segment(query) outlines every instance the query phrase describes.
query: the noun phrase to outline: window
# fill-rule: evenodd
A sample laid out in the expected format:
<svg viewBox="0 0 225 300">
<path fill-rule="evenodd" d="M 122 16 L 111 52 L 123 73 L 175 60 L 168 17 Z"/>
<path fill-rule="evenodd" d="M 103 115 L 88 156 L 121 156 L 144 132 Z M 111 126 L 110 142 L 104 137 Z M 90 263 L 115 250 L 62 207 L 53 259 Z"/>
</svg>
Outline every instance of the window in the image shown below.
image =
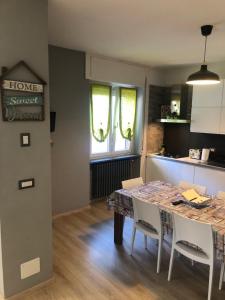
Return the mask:
<svg viewBox="0 0 225 300">
<path fill-rule="evenodd" d="M 95 157 L 114 156 L 122 154 L 127 154 L 132 152 L 135 119 L 136 115 L 136 105 L 137 91 L 133 88 L 113 87 L 93 84 L 91 88 L 91 156 Z"/>
</svg>

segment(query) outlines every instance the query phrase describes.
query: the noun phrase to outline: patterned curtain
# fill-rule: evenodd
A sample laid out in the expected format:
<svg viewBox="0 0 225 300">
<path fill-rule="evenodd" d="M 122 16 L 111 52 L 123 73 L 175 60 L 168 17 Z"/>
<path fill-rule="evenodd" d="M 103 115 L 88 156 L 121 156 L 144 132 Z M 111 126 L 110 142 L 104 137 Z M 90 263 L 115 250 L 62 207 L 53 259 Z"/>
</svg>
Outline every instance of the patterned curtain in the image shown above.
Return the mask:
<svg viewBox="0 0 225 300">
<path fill-rule="evenodd" d="M 134 135 L 135 124 L 136 114 L 137 93 L 137 90 L 134 88 L 120 88 L 120 127 L 121 135 L 126 139 L 130 141 Z"/>
<path fill-rule="evenodd" d="M 91 110 L 90 108 L 91 114 L 91 124 L 92 134 L 95 139 L 99 142 L 104 142 L 106 139 L 109 133 L 110 126 L 111 104 L 111 87 L 109 86 L 101 85 L 97 84 L 93 84 L 91 87 Z"/>
</svg>

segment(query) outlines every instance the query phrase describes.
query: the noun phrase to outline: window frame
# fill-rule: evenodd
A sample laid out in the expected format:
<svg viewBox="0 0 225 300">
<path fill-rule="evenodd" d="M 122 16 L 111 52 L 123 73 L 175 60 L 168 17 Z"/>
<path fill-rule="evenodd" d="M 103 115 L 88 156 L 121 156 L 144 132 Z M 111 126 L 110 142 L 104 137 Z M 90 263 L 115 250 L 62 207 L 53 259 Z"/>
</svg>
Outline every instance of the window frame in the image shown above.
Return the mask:
<svg viewBox="0 0 225 300">
<path fill-rule="evenodd" d="M 123 156 L 130 155 L 134 153 L 134 139 L 131 140 L 129 150 L 123 150 L 115 151 L 116 131 L 115 120 L 116 116 L 115 111 L 116 113 L 116 109 L 120 110 L 120 99 L 119 97 L 120 93 L 120 89 L 121 87 L 130 88 L 135 88 L 135 87 L 119 85 L 110 85 L 111 89 L 111 106 L 110 129 L 109 134 L 107 138 L 109 142 L 108 149 L 110 150 L 106 152 L 96 153 L 92 153 L 92 141 L 93 137 L 92 133 L 92 129 L 90 126 L 90 158 L 93 159 L 101 159 L 108 158 L 113 157 L 111 158 Z M 118 118 L 118 122 L 117 126 L 119 127 L 120 126 L 119 121 L 119 115 Z M 115 96 L 116 100 L 114 103 L 113 97 Z M 138 99 L 138 94 L 137 96 L 137 101 Z M 120 114 L 118 110 L 118 115 Z M 95 82 L 92 83 L 95 84 Z"/>
</svg>

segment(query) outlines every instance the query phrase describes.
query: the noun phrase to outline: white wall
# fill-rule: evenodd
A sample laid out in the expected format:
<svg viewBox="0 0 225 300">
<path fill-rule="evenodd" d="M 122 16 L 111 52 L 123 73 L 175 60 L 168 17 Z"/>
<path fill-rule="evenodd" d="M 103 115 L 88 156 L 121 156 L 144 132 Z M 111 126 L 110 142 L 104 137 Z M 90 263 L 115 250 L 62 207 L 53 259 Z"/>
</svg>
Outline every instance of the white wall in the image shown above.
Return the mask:
<svg viewBox="0 0 225 300">
<path fill-rule="evenodd" d="M 144 87 L 145 85 L 146 68 L 142 66 L 129 63 L 120 61 L 114 59 L 88 54 L 86 54 L 86 78 L 95 81 L 116 83 L 132 85 L 138 87 Z"/>
</svg>

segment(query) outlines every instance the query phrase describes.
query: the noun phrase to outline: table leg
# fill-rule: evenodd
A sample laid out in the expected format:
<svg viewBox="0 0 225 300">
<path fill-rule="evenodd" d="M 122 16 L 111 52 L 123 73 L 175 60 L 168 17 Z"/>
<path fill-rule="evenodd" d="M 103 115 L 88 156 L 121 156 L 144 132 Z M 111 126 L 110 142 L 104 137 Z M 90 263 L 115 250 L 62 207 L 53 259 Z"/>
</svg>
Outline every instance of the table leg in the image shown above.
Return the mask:
<svg viewBox="0 0 225 300">
<path fill-rule="evenodd" d="M 122 245 L 123 237 L 123 231 L 124 219 L 124 215 L 120 214 L 116 212 L 114 212 L 114 243 L 118 245 Z"/>
</svg>

